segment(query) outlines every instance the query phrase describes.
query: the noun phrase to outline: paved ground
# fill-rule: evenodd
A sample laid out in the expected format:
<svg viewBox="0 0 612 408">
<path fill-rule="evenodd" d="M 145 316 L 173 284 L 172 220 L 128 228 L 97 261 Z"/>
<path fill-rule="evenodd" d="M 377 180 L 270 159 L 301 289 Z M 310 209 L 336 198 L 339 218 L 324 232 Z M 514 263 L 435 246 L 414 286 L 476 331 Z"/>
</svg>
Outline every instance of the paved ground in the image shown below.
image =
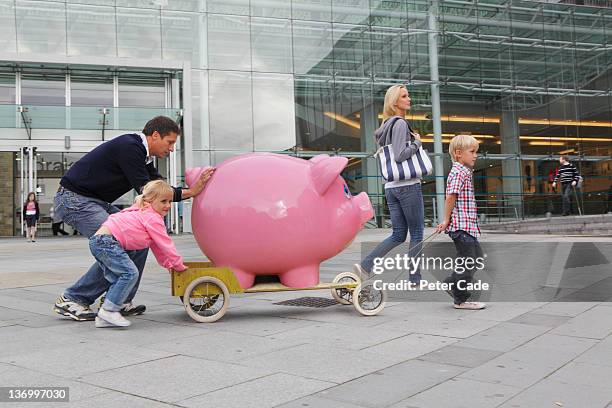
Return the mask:
<svg viewBox="0 0 612 408">
<path fill-rule="evenodd" d="M 136 318 L 128 330 L 95 329 L 92 322 L 75 322 L 59 318 L 51 312 L 52 303 L 65 286 L 85 271 L 92 261 L 84 238 L 47 238 L 31 244 L 17 239 L 0 240 L 0 386 L 70 386 L 70 403 L 29 403 L 22 406 L 155 407 L 175 406 L 194 407 L 387 407 L 460 408 L 501 407 L 505 408 L 612 407 L 612 303 L 599 302 L 551 303 L 492 303 L 485 311 L 454 311 L 447 302 L 406 302 L 389 304 L 380 316 L 368 318 L 359 316 L 352 307 L 339 305 L 320 309 L 273 305 L 277 301 L 312 295 L 312 291 L 232 297 L 230 310 L 222 320 L 213 324 L 198 324 L 189 319 L 177 299 L 170 297 L 168 274 L 150 259 L 137 300 L 148 305 L 147 314 Z M 328 280 L 360 258 L 359 241 L 383 239 L 386 231 L 364 231 L 346 251 L 323 265 L 322 280 Z M 568 242 L 593 240 L 588 238 L 556 237 L 494 234 L 484 237 L 483 241 L 559 241 Z M 201 256 L 190 235 L 175 239 L 186 260 L 199 260 Z M 0 406 L 17 407 L 17 402 Z M 329 297 L 326 291 L 315 295 Z"/>
</svg>

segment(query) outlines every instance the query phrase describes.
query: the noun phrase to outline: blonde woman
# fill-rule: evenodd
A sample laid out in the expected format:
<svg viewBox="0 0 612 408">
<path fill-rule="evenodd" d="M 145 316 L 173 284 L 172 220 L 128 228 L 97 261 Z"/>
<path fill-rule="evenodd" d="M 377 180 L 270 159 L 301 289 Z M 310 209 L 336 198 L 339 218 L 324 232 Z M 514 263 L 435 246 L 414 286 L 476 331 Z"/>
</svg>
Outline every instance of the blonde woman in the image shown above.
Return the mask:
<svg viewBox="0 0 612 408">
<path fill-rule="evenodd" d="M 420 250 L 420 244 L 423 238 L 424 224 L 424 209 L 420 178 L 385 182 L 385 195 L 389 209 L 392 226 L 392 234 L 375 248 L 371 253 L 362 260 L 360 264 L 355 264 L 355 268 L 360 274 L 370 275 L 375 259 L 383 257 L 394 248 L 406 241 L 408 233 L 410 234 L 410 249 L 408 256 L 415 256 Z M 417 152 L 421 145 L 420 134 L 413 132 L 405 117 L 411 106 L 410 94 L 404 85 L 394 85 L 387 90 L 384 101 L 383 116 L 383 121 L 381 125 L 375 132 L 376 143 L 380 146 L 392 144 L 396 162 L 400 163 L 408 159 Z M 416 284 L 421 280 L 420 270 L 411 271 L 409 278 L 411 283 Z"/>
</svg>

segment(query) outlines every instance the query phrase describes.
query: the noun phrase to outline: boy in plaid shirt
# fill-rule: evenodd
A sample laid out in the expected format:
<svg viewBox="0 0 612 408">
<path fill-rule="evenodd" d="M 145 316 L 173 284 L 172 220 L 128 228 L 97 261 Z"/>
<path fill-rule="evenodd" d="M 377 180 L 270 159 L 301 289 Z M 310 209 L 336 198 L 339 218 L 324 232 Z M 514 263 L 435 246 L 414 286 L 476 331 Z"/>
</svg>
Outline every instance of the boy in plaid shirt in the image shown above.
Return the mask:
<svg viewBox="0 0 612 408">
<path fill-rule="evenodd" d="M 474 137 L 467 135 L 457 135 L 450 141 L 449 152 L 453 161 L 453 165 L 447 179 L 445 207 L 445 216 L 443 222 L 436 227 L 438 233 L 445 231 L 453 239 L 457 252 L 457 257 L 476 260 L 476 258 L 483 257 L 483 253 L 478 241 L 480 230 L 478 226 L 476 205 L 472 178 L 473 168 L 477 159 L 478 142 Z M 476 268 L 472 262 L 472 267 L 465 267 L 465 271 L 461 273 L 455 271 L 443 282 L 450 286 L 450 292 L 453 297 L 455 309 L 479 310 L 485 307 L 484 303 L 467 301 L 471 293 L 466 289 L 466 285 L 471 282 Z"/>
</svg>

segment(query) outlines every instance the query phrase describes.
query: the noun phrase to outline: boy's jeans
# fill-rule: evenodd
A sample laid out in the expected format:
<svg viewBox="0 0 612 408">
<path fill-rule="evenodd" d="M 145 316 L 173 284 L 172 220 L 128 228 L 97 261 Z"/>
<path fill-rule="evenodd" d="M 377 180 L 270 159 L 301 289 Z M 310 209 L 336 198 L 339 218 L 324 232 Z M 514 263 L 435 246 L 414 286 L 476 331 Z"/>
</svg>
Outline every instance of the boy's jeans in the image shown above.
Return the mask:
<svg viewBox="0 0 612 408">
<path fill-rule="evenodd" d="M 420 252 L 421 242 L 423 240 L 424 222 L 424 207 L 421 186 L 420 182 L 416 184 L 393 188 L 385 189 L 385 194 L 390 213 L 392 228 L 392 235 L 387 238 L 376 247 L 361 263 L 362 268 L 368 272 L 371 272 L 375 258 L 379 257 L 383 257 L 394 248 L 406 241 L 408 230 L 410 233 L 409 256 L 414 257 Z M 418 283 L 421 279 L 420 271 L 416 270 L 409 277 L 410 282 Z"/>
<path fill-rule="evenodd" d="M 449 236 L 452 238 L 456 248 L 458 258 L 470 258 L 475 259 L 483 256 L 483 252 L 477 239 L 470 234 L 462 230 L 449 232 Z M 466 284 L 471 283 L 476 269 L 474 265 L 472 268 L 467 268 L 461 273 L 454 271 L 444 282 L 453 284 L 451 291 L 455 304 L 461 304 L 468 300 L 471 295 L 469 291 L 465 288 Z M 462 289 L 457 288 L 460 281 Z"/>
<path fill-rule="evenodd" d="M 54 199 L 55 214 L 56 220 L 62 220 L 90 239 L 110 215 L 120 211 L 117 207 L 98 199 L 83 196 L 60 187 Z M 64 291 L 64 296 L 70 300 L 85 305 L 90 305 L 107 290 L 110 284 L 105 278 L 102 270 L 96 261 L 90 268 L 77 282 Z M 133 251 L 125 251 L 136 266 L 139 272 L 138 280 L 125 301 L 131 302 L 137 291 L 148 253 L 148 249 Z"/>
<path fill-rule="evenodd" d="M 126 252 L 112 235 L 95 235 L 90 238 L 89 245 L 92 254 L 97 261 L 103 272 L 104 277 L 110 284 L 104 303 L 102 306 L 107 311 L 117 312 L 121 310 L 126 300 L 139 278 L 139 272 L 137 268 Z"/>
</svg>

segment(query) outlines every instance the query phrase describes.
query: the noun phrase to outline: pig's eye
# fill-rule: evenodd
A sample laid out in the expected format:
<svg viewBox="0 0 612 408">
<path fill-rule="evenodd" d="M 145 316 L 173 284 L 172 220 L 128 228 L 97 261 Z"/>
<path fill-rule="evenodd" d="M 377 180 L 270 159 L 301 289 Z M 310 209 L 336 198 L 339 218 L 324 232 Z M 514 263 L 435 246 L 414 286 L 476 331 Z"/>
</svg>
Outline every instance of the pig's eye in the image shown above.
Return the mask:
<svg viewBox="0 0 612 408">
<path fill-rule="evenodd" d="M 349 198 L 351 197 L 351 194 L 349 189 L 347 185 L 344 185 L 344 192 L 346 197 Z"/>
</svg>

